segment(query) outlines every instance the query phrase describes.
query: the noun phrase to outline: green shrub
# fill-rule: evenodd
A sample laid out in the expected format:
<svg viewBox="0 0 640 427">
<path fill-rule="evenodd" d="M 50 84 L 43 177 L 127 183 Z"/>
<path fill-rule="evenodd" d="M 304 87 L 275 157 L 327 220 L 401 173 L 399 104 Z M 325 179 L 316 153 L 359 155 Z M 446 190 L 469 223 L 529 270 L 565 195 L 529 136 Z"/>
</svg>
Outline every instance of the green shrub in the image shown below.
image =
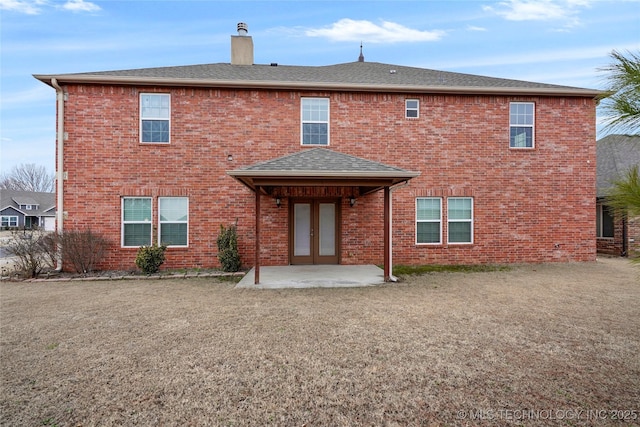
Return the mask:
<svg viewBox="0 0 640 427">
<path fill-rule="evenodd" d="M 237 272 L 240 268 L 241 264 L 237 242 L 237 229 L 236 225 L 232 225 L 227 228 L 221 225 L 220 233 L 217 239 L 218 253 L 218 258 L 221 264 L 222 270 L 226 272 Z"/>
<path fill-rule="evenodd" d="M 165 262 L 165 253 L 167 246 L 154 243 L 152 246 L 143 246 L 139 248 L 135 262 L 138 267 L 146 274 L 152 274 L 158 272 L 160 266 Z"/>
</svg>

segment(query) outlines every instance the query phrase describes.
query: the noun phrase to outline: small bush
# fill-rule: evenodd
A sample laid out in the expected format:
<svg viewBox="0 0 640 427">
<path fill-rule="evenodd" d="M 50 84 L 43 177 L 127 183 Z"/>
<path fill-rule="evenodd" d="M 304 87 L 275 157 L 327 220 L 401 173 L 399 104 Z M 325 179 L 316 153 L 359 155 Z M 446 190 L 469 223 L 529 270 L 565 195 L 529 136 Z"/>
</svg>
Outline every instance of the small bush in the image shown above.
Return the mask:
<svg viewBox="0 0 640 427">
<path fill-rule="evenodd" d="M 218 257 L 223 271 L 228 272 L 237 272 L 240 268 L 241 264 L 237 242 L 237 225 L 233 225 L 226 227 L 222 225 L 220 227 L 220 233 L 217 239 L 218 253 Z"/>
<path fill-rule="evenodd" d="M 106 249 L 108 242 L 103 236 L 94 232 L 88 228 L 84 230 L 70 230 L 55 235 L 55 243 L 61 245 L 62 251 L 62 256 L 65 261 L 71 264 L 76 272 L 82 274 L 86 274 L 95 271 L 96 266 L 102 258 Z"/>
<path fill-rule="evenodd" d="M 21 231 L 14 231 L 7 246 L 7 250 L 11 256 L 16 257 L 15 267 L 18 272 L 27 277 L 34 278 L 47 269 L 53 268 L 54 265 L 50 256 L 51 250 L 51 241 L 49 234 L 39 229 Z"/>
<path fill-rule="evenodd" d="M 143 246 L 139 248 L 135 262 L 138 267 L 146 274 L 152 274 L 158 272 L 160 266 L 165 262 L 165 253 L 167 246 L 165 245 L 154 244 L 150 246 Z"/>
</svg>

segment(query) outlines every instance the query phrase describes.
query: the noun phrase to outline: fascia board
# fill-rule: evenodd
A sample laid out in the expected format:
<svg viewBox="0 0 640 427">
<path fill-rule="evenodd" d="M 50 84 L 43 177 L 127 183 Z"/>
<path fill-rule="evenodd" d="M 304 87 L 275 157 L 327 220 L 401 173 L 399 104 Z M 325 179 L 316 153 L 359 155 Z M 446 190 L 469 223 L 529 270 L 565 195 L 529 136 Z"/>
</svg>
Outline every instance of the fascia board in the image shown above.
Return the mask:
<svg viewBox="0 0 640 427">
<path fill-rule="evenodd" d="M 34 75 L 35 78 L 51 86 L 51 81 L 54 77 L 59 83 L 69 83 L 122 85 L 198 87 L 245 89 L 315 90 L 328 90 L 358 92 L 426 93 L 444 94 L 495 95 L 535 95 L 558 96 L 571 96 L 600 98 L 605 92 L 599 90 L 578 88 L 529 88 L 507 87 L 457 86 L 390 85 L 353 84 L 345 83 L 270 81 L 193 79 L 183 78 L 128 77 L 118 76 L 65 75 Z"/>
</svg>

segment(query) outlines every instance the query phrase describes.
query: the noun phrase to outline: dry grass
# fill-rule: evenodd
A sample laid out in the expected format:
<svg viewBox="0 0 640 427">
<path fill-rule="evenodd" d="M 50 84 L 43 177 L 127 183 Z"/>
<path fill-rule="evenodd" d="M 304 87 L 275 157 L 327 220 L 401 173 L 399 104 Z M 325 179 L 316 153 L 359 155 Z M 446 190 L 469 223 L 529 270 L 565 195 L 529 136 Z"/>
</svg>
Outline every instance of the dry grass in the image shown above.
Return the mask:
<svg viewBox="0 0 640 427">
<path fill-rule="evenodd" d="M 272 290 L 233 289 L 235 283 L 204 279 L 144 281 L 17 283 L 1 283 L 1 331 L 2 383 L 0 399 L 0 424 L 9 426 L 232 425 L 340 426 L 349 425 L 620 425 L 609 411 L 630 410 L 628 418 L 640 418 L 640 280 L 638 269 L 619 259 L 606 259 L 590 264 L 522 266 L 509 271 L 473 273 L 439 273 L 407 278 L 401 283 L 372 288 Z"/>
</svg>

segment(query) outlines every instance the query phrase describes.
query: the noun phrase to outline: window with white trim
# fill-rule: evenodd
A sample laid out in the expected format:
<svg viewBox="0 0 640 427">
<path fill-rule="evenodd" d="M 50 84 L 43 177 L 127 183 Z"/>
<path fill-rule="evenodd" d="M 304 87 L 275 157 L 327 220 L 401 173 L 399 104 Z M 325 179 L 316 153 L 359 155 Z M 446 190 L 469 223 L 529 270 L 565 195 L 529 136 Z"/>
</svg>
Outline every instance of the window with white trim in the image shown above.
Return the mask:
<svg viewBox="0 0 640 427">
<path fill-rule="evenodd" d="M 174 246 L 188 246 L 188 197 L 161 197 L 158 199 L 159 211 L 159 240 L 161 245 Z"/>
<path fill-rule="evenodd" d="M 165 144 L 170 142 L 170 94 L 156 94 L 142 93 L 140 96 L 140 141 L 143 143 L 161 143 Z"/>
<path fill-rule="evenodd" d="M 329 145 L 329 98 L 301 98 L 301 145 Z"/>
<path fill-rule="evenodd" d="M 612 211 L 608 206 L 598 203 L 596 206 L 597 211 L 596 220 L 596 232 L 598 238 L 614 238 L 614 217 Z"/>
<path fill-rule="evenodd" d="M 469 197 L 451 197 L 447 199 L 447 225 L 448 243 L 457 244 L 473 243 L 473 199 Z"/>
<path fill-rule="evenodd" d="M 416 199 L 416 244 L 441 244 L 442 217 L 441 198 L 421 197 Z"/>
<path fill-rule="evenodd" d="M 405 102 L 405 118 L 418 118 L 419 116 L 419 100 L 417 99 L 406 99 Z"/>
<path fill-rule="evenodd" d="M 534 148 L 534 125 L 535 121 L 534 104 L 533 102 L 510 102 L 510 148 Z"/>
<path fill-rule="evenodd" d="M 17 227 L 18 225 L 18 216 L 1 216 L 0 221 L 1 228 L 2 227 Z"/>
<path fill-rule="evenodd" d="M 122 247 L 139 247 L 151 244 L 152 236 L 152 199 L 148 197 L 124 197 L 122 200 Z"/>
</svg>

